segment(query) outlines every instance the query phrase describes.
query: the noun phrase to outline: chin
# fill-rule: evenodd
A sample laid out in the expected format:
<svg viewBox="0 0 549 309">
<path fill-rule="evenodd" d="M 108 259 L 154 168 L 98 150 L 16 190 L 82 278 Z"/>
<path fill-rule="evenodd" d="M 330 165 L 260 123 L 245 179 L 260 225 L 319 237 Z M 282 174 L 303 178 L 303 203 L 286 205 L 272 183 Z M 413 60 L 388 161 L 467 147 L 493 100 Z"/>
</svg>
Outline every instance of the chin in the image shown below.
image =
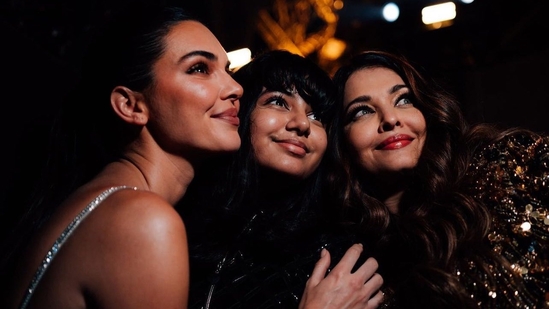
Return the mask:
<svg viewBox="0 0 549 309">
<path fill-rule="evenodd" d="M 302 171 L 294 170 L 290 170 L 292 171 L 282 171 L 280 172 L 285 174 L 290 178 L 299 181 L 301 181 L 306 179 L 313 173 L 305 173 Z"/>
<path fill-rule="evenodd" d="M 238 151 L 240 147 L 240 145 L 233 147 L 227 147 L 222 149 L 221 148 L 219 152 L 222 153 L 230 153 Z"/>
<path fill-rule="evenodd" d="M 241 144 L 241 141 L 239 136 L 238 138 L 234 139 L 236 138 L 227 139 L 223 140 L 221 146 L 220 144 L 218 150 L 222 152 L 232 152 L 236 151 L 240 148 Z"/>
</svg>

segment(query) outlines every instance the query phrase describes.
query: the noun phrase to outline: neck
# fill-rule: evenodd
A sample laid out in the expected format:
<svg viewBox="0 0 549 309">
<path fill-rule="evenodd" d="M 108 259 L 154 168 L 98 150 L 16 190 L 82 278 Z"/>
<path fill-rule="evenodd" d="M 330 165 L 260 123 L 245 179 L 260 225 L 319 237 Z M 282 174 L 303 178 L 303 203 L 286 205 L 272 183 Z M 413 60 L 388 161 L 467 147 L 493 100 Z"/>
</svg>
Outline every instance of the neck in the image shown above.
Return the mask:
<svg viewBox="0 0 549 309">
<path fill-rule="evenodd" d="M 143 156 L 137 153 L 127 153 L 124 157 L 108 165 L 101 174 L 108 179 L 113 179 L 113 175 L 117 175 L 117 182 L 125 185 L 138 187 L 138 189 L 150 191 L 159 195 L 173 205 L 177 203 L 184 195 L 190 183 L 194 177 L 194 172 L 195 168 L 190 162 L 179 157 L 170 158 L 160 157 L 158 156 L 167 156 L 166 152 L 155 155 Z"/>
</svg>

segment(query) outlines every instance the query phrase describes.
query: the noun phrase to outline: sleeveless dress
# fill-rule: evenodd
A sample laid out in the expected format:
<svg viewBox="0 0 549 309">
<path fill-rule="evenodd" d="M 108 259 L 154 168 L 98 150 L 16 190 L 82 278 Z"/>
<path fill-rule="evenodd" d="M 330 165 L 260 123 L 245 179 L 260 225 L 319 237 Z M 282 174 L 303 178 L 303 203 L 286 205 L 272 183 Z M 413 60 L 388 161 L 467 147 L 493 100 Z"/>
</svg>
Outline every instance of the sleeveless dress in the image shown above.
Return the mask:
<svg viewBox="0 0 549 309">
<path fill-rule="evenodd" d="M 115 187 L 112 187 L 104 191 L 100 194 L 85 207 L 62 232 L 44 258 L 41 264 L 37 270 L 29 286 L 26 291 L 25 295 L 19 309 L 25 309 L 45 272 L 62 246 L 82 221 L 103 201 L 111 194 L 122 189 L 129 189 L 138 190 L 134 187 L 124 186 L 119 186 Z"/>
</svg>

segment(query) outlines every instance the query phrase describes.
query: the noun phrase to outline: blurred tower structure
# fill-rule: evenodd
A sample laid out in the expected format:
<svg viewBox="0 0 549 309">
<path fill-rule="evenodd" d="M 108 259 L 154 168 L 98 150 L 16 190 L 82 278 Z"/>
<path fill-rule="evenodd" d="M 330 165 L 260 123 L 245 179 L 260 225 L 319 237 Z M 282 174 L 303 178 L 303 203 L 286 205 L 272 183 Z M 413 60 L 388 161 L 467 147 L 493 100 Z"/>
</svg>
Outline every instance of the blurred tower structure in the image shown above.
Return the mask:
<svg viewBox="0 0 549 309">
<path fill-rule="evenodd" d="M 337 11 L 343 7 L 343 2 L 339 0 L 274 0 L 272 8 L 264 8 L 259 11 L 256 25 L 259 33 L 264 41 L 270 49 L 285 49 L 291 52 L 307 57 L 315 54 L 317 62 L 321 65 L 338 58 L 343 52 L 345 48 L 345 43 L 335 38 L 338 19 Z"/>
</svg>

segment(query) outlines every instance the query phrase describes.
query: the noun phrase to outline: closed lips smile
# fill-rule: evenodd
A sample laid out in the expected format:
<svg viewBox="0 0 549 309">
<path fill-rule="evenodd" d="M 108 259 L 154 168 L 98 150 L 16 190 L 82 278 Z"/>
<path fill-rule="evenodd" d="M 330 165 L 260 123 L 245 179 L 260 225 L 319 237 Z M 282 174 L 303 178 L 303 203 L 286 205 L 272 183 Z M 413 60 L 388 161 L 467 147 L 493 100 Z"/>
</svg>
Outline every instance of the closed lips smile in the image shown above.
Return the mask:
<svg viewBox="0 0 549 309">
<path fill-rule="evenodd" d="M 411 143 L 414 139 L 414 138 L 404 134 L 400 134 L 398 135 L 392 136 L 386 139 L 377 146 L 376 149 L 381 150 L 390 150 L 399 149 L 405 147 Z"/>
<path fill-rule="evenodd" d="M 222 120 L 226 121 L 235 126 L 239 126 L 240 122 L 238 115 L 237 117 L 238 112 L 236 108 L 231 108 L 221 113 L 213 115 L 212 118 L 222 119 Z"/>
<path fill-rule="evenodd" d="M 297 140 L 289 139 L 287 140 L 276 140 L 275 142 L 288 151 L 293 154 L 300 157 L 304 157 L 309 151 L 308 147 L 303 143 Z"/>
</svg>

